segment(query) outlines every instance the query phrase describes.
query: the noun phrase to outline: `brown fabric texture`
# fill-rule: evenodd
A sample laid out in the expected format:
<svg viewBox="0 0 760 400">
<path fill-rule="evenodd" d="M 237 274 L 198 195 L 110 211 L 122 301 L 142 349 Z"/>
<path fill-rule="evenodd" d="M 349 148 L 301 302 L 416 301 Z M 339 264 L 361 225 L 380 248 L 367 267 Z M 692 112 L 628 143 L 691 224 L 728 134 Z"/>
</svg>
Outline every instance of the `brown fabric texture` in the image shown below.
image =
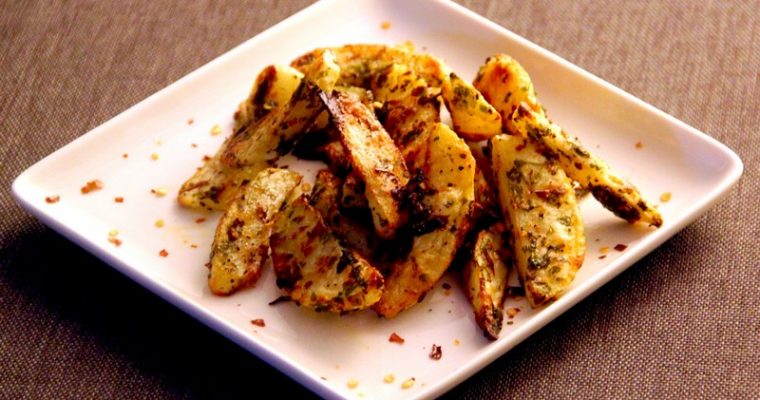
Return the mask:
<svg viewBox="0 0 760 400">
<path fill-rule="evenodd" d="M 12 180 L 27 167 L 118 113 L 307 5 L 309 1 L 59 1 L 0 1 L 0 239 L 0 398 L 104 398 L 155 399 L 261 397 L 262 387 L 298 399 L 312 396 L 306 389 L 134 283 L 20 210 L 9 193 Z M 634 266 L 505 355 L 446 395 L 453 398 L 757 398 L 760 394 L 760 185 L 760 2 L 754 1 L 473 1 L 463 4 L 712 136 L 734 149 L 746 164 L 743 178 L 719 205 Z"/>
</svg>

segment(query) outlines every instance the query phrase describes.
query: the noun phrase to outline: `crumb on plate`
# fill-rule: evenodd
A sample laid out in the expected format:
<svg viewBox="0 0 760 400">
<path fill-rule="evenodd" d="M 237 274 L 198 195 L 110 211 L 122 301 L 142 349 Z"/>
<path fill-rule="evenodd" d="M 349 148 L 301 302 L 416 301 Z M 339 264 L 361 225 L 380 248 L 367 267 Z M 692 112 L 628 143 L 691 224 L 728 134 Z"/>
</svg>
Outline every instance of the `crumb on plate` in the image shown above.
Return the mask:
<svg viewBox="0 0 760 400">
<path fill-rule="evenodd" d="M 53 204 L 59 202 L 60 198 L 60 196 L 58 195 L 52 195 L 54 196 L 49 196 L 45 197 L 45 199 L 46 203 L 51 204 Z"/>
<path fill-rule="evenodd" d="M 82 194 L 87 194 L 93 191 L 99 190 L 103 188 L 104 186 L 103 182 L 97 179 L 94 180 L 90 181 L 88 181 L 80 190 Z"/>
</svg>

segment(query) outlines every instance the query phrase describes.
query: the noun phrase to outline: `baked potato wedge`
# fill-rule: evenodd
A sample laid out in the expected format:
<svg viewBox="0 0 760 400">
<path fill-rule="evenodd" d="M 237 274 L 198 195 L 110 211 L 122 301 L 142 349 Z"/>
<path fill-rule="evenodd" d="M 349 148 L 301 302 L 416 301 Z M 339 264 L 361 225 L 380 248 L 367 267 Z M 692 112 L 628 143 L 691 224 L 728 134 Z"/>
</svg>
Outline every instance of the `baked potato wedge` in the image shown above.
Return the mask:
<svg viewBox="0 0 760 400">
<path fill-rule="evenodd" d="M 445 125 L 439 123 L 429 138 L 424 170 L 426 195 L 422 198 L 423 205 L 430 213 L 432 219 L 438 222 L 438 228 L 414 237 L 411 250 L 404 258 L 393 263 L 390 274 L 386 279 L 385 288 L 381 300 L 372 307 L 381 317 L 392 318 L 400 312 L 417 304 L 436 283 L 448 268 L 469 229 L 472 204 L 474 200 L 474 185 L 475 163 L 467 144 Z"/>
<path fill-rule="evenodd" d="M 463 269 L 463 278 L 466 294 L 473 308 L 477 324 L 483 329 L 485 335 L 491 339 L 497 339 L 502 328 L 503 320 L 503 305 L 509 272 L 513 267 L 514 258 L 509 243 L 503 236 L 509 233 L 502 222 L 485 229 L 477 233 L 470 257 Z"/>
<path fill-rule="evenodd" d="M 527 72 L 518 62 L 508 55 L 498 54 L 486 59 L 485 64 L 480 67 L 473 83 L 474 87 L 481 92 L 485 99 L 499 112 L 504 131 L 516 134 L 510 125 L 512 120 L 512 115 L 519 105 L 524 102 L 535 112 L 543 114 L 543 110 L 537 99 L 533 84 Z"/>
<path fill-rule="evenodd" d="M 233 131 L 234 132 L 246 127 L 252 122 L 260 119 L 272 110 L 287 103 L 300 84 L 304 75 L 299 71 L 291 67 L 282 65 L 271 65 L 264 68 L 257 77 L 247 99 L 240 103 L 237 111 L 234 116 L 235 123 Z"/>
<path fill-rule="evenodd" d="M 269 247 L 269 232 L 275 216 L 291 191 L 300 184 L 302 176 L 295 172 L 274 168 L 268 168 L 259 172 L 250 183 L 244 185 L 219 221 L 212 245 L 208 285 L 213 294 L 228 295 L 245 286 L 253 284 L 260 276 L 262 267 L 267 259 Z"/>
<path fill-rule="evenodd" d="M 248 166 L 265 166 L 271 164 L 282 154 L 287 152 L 297 136 L 309 128 L 324 109 L 318 95 L 323 91 L 332 91 L 339 76 L 339 69 L 334 60 L 334 55 L 329 51 L 320 52 L 316 59 L 308 68 L 303 71 L 304 77 L 294 92 L 288 103 L 283 107 L 277 107 L 260 120 L 234 133 L 226 144 L 221 160 L 224 165 L 231 168 L 240 168 Z"/>
<path fill-rule="evenodd" d="M 585 239 L 582 221 L 572 184 L 557 161 L 545 157 L 538 152 L 530 139 L 516 136 L 498 135 L 489 140 L 493 171 L 502 210 L 512 227 L 517 270 L 524 286 L 529 303 L 534 307 L 553 301 L 570 285 L 583 261 L 585 253 Z"/>
<path fill-rule="evenodd" d="M 631 223 L 641 222 L 655 227 L 660 227 L 664 221 L 658 210 L 641 195 L 637 188 L 618 175 L 602 160 L 584 148 L 577 138 L 572 137 L 557 125 L 551 122 L 541 113 L 533 111 L 528 104 L 523 103 L 516 110 L 513 117 L 513 123 L 517 131 L 522 135 L 529 138 L 539 145 L 536 147 L 548 157 L 555 158 L 570 178 L 578 182 L 582 187 L 587 188 L 602 205 L 619 217 Z"/>
<path fill-rule="evenodd" d="M 365 195 L 365 185 L 363 181 L 354 174 L 348 174 L 343 182 L 341 186 L 340 199 L 339 199 L 341 207 L 348 210 L 365 210 L 369 209 L 368 199 Z"/>
<path fill-rule="evenodd" d="M 320 170 L 317 174 L 310 198 L 310 204 L 319 211 L 323 219 L 341 241 L 349 247 L 356 250 L 364 257 L 368 259 L 374 259 L 379 243 L 379 239 L 371 229 L 350 218 L 340 210 L 340 204 L 341 192 L 344 186 L 343 182 L 339 177 L 328 170 Z"/>
<path fill-rule="evenodd" d="M 330 94 L 324 93 L 321 96 L 332 117 L 334 125 L 340 133 L 340 139 L 346 151 L 353 170 L 365 183 L 365 194 L 372 214 L 375 230 L 381 238 L 393 238 L 397 229 L 406 221 L 397 195 L 409 180 L 409 174 L 400 151 L 375 116 L 374 112 L 361 103 L 357 97 L 350 93 L 336 91 Z"/>
<path fill-rule="evenodd" d="M 401 151 L 409 169 L 414 170 L 421 168 L 426 156 L 424 152 L 427 147 L 428 137 L 440 121 L 440 104 L 438 92 L 434 89 L 412 69 L 402 64 L 391 64 L 375 75 L 371 83 L 371 87 L 376 99 L 384 104 L 378 114 L 382 123 L 395 143 Z"/>
<path fill-rule="evenodd" d="M 451 116 L 454 131 L 467 140 L 474 141 L 479 141 L 487 139 L 502 132 L 502 118 L 496 110 L 483 96 L 476 88 L 453 72 L 448 72 L 442 84 L 441 91 L 444 102 Z"/>
<path fill-rule="evenodd" d="M 306 195 L 302 194 L 288 200 L 283 209 L 275 218 L 270 239 L 271 253 L 278 286 L 284 290 L 296 304 L 319 311 L 341 313 L 366 309 L 378 301 L 383 289 L 383 278 L 380 272 L 371 266 L 367 260 L 354 250 L 343 247 L 338 239 L 326 225 L 319 211 L 314 208 Z"/>
</svg>

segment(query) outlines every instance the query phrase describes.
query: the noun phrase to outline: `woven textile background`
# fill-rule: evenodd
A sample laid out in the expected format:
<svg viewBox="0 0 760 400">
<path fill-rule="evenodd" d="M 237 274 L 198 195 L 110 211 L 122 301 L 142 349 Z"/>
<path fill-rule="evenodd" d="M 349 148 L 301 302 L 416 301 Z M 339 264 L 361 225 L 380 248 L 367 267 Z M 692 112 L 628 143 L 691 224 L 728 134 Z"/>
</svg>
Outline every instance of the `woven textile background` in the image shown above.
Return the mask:
<svg viewBox="0 0 760 400">
<path fill-rule="evenodd" d="M 9 195 L 12 180 L 33 163 L 170 83 L 305 6 L 308 1 L 0 1 L 0 398 L 201 398 L 254 397 L 263 386 L 299 398 L 311 396 L 305 389 L 108 267 L 22 211 Z M 756 398 L 760 397 L 760 90 L 760 1 L 472 1 L 463 4 L 729 145 L 745 162 L 745 173 L 739 183 L 717 207 L 593 295 L 447 395 L 459 398 Z"/>
</svg>

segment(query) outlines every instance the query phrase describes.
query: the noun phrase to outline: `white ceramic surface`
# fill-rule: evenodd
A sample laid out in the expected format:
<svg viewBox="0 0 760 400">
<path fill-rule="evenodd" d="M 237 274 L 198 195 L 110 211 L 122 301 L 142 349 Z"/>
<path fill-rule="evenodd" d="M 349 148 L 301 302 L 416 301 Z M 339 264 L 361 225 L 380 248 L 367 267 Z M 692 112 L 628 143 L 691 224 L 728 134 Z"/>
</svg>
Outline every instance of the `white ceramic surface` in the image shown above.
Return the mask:
<svg viewBox="0 0 760 400">
<path fill-rule="evenodd" d="M 501 355 L 618 274 L 702 214 L 733 186 L 743 171 L 740 159 L 722 144 L 505 29 L 457 5 L 443 1 L 324 0 L 304 10 L 246 42 L 110 120 L 29 168 L 14 182 L 13 191 L 20 203 L 32 214 L 125 274 L 322 396 L 358 398 L 433 397 L 448 390 Z M 217 214 L 180 209 L 175 200 L 176 190 L 201 162 L 203 154 L 213 154 L 232 126 L 232 112 L 246 95 L 257 72 L 270 63 L 284 63 L 311 48 L 353 42 L 397 43 L 410 39 L 419 47 L 443 58 L 462 76 L 472 77 L 486 56 L 502 51 L 518 59 L 531 74 L 541 99 L 554 119 L 631 180 L 655 203 L 663 192 L 672 192 L 672 200 L 659 206 L 666 224 L 658 230 L 628 225 L 601 208 L 593 199 L 583 200 L 582 209 L 587 230 L 588 250 L 586 261 L 571 289 L 555 303 L 538 311 L 510 300 L 506 306 L 521 308 L 512 325 L 505 325 L 501 339 L 493 343 L 483 338 L 454 274 L 443 279 L 454 287 L 449 293 L 439 285 L 422 303 L 392 320 L 383 320 L 368 312 L 340 317 L 299 309 L 291 304 L 267 305 L 279 296 L 270 267 L 255 287 L 226 298 L 212 296 L 206 286 L 206 264 Z M 103 181 L 104 189 L 85 195 L 80 194 L 80 187 L 93 178 Z M 599 259 L 601 246 L 612 247 L 619 243 L 629 246 L 624 252 L 610 251 L 605 259 Z M 428 357 L 432 344 L 442 345 L 443 356 L 438 362 Z M 315 171 L 319 164 L 288 161 L 292 168 Z M 123 244 L 117 248 L 107 240 L 110 230 L 117 229 Z M 388 336 L 394 331 L 407 340 L 403 345 L 388 342 Z M 163 186 L 170 194 L 158 198 L 149 190 Z M 214 136 L 209 133 L 214 124 L 222 125 L 224 134 Z M 60 203 L 46 204 L 45 196 L 60 195 Z M 401 383 L 414 376 L 415 386 L 402 390 Z M 250 320 L 264 318 L 267 327 L 253 326 Z M 158 218 L 166 221 L 163 229 L 153 226 Z M 395 375 L 394 383 L 383 383 L 387 374 Z M 351 390 L 346 383 L 353 378 L 359 385 Z M 383 21 L 391 22 L 389 30 L 380 28 Z M 124 203 L 114 203 L 115 196 L 124 196 Z M 161 249 L 169 251 L 168 257 L 158 256 Z"/>
</svg>

